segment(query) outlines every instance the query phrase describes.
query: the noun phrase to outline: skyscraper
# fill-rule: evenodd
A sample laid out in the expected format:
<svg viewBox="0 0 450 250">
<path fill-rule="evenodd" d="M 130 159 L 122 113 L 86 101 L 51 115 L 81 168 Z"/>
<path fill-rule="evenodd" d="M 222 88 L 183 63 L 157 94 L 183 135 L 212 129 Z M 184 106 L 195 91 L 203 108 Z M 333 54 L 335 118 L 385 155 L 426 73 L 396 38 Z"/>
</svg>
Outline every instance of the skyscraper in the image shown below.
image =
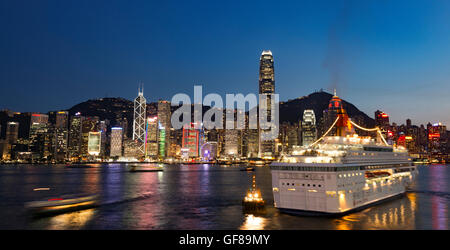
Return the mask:
<svg viewBox="0 0 450 250">
<path fill-rule="evenodd" d="M 146 156 L 153 159 L 157 159 L 158 153 L 158 119 L 155 115 L 154 117 L 151 117 L 147 118 L 146 138 Z"/>
<path fill-rule="evenodd" d="M 6 133 L 6 142 L 11 145 L 16 143 L 18 139 L 19 123 L 15 122 L 7 122 Z"/>
<path fill-rule="evenodd" d="M 46 158 L 49 154 L 49 147 L 50 139 L 48 135 L 48 115 L 42 114 L 34 113 L 31 115 L 30 130 L 30 151 L 33 155 L 33 159 L 36 160 Z"/>
<path fill-rule="evenodd" d="M 12 159 L 13 155 L 13 152 L 14 144 L 16 144 L 18 139 L 19 123 L 15 122 L 7 122 L 6 133 L 6 139 L 4 145 L 3 152 L 6 156 L 7 159 Z M 1 151 L 0 154 L 2 153 Z M 1 154 L 0 157 L 1 159 Z"/>
<path fill-rule="evenodd" d="M 89 132 L 88 139 L 88 151 L 89 155 L 98 156 L 100 155 L 101 149 L 101 133 L 103 132 Z"/>
<path fill-rule="evenodd" d="M 246 114 L 246 129 L 244 130 L 243 143 L 245 148 L 246 146 L 245 154 L 244 156 L 251 158 L 253 158 L 258 157 L 259 149 L 259 138 L 258 129 L 251 129 L 249 126 L 249 119 L 255 119 L 256 121 L 257 117 L 257 114 L 254 114 L 256 117 L 252 117 L 251 113 L 247 116 Z"/>
<path fill-rule="evenodd" d="M 82 126 L 84 118 L 80 113 L 76 113 L 71 119 L 69 131 L 69 143 L 68 147 L 69 159 L 72 160 L 78 160 L 81 155 L 82 137 Z"/>
<path fill-rule="evenodd" d="M 235 129 L 226 129 L 225 131 L 224 154 L 231 158 L 240 158 L 241 154 L 241 147 L 240 149 L 241 143 L 241 130 Z"/>
<path fill-rule="evenodd" d="M 132 139 L 136 141 L 137 149 L 140 157 L 145 155 L 145 143 L 146 121 L 146 100 L 144 96 L 143 95 L 143 90 L 139 89 L 138 94 L 134 101 L 134 110 L 133 131 L 133 135 Z"/>
<path fill-rule="evenodd" d="M 259 104 L 262 109 L 262 113 L 259 114 L 260 117 L 267 117 L 267 121 L 271 123 L 272 107 L 273 99 L 273 95 L 275 92 L 274 66 L 274 62 L 271 50 L 264 50 L 261 55 L 260 59 L 259 80 Z M 264 139 L 261 132 L 268 132 L 271 130 L 267 130 L 259 129 L 259 153 L 261 157 L 266 158 L 273 158 L 275 149 L 275 140 L 270 140 Z"/>
<path fill-rule="evenodd" d="M 182 149 L 184 149 L 187 151 L 188 157 L 192 158 L 196 158 L 199 157 L 199 148 L 200 130 L 195 127 L 193 122 L 189 124 L 185 124 L 183 127 L 182 142 Z"/>
<path fill-rule="evenodd" d="M 316 140 L 317 136 L 316 123 L 316 119 L 315 115 L 314 110 L 310 110 L 306 109 L 308 110 L 304 110 L 303 117 L 301 124 L 302 137 L 303 143 L 302 141 L 303 146 L 307 146 L 311 144 Z"/>
<path fill-rule="evenodd" d="M 89 155 L 88 151 L 89 135 L 90 132 L 96 132 L 98 131 L 98 127 L 99 117 L 95 116 L 93 117 L 87 117 L 83 119 L 82 128 L 82 136 L 81 153 L 81 157 L 85 158 Z"/>
<path fill-rule="evenodd" d="M 383 135 L 383 137 L 387 140 L 389 144 L 392 144 L 393 136 L 389 134 L 393 134 L 392 133 L 390 130 L 390 128 L 389 115 L 379 110 L 375 111 L 375 125 L 380 128 L 381 132 Z"/>
<path fill-rule="evenodd" d="M 275 89 L 274 68 L 274 61 L 271 50 L 264 50 L 260 58 L 260 62 L 259 83 L 259 93 L 262 94 L 271 94 L 275 93 Z"/>
<path fill-rule="evenodd" d="M 158 121 L 158 127 L 159 135 L 158 139 L 159 147 L 159 154 L 160 158 L 164 158 L 167 157 L 168 149 L 168 148 L 170 144 L 169 138 L 170 139 L 171 116 L 171 105 L 169 101 L 161 100 L 159 101 L 158 102 L 158 109 L 157 113 Z"/>
<path fill-rule="evenodd" d="M 379 110 L 375 111 L 375 120 L 376 126 L 377 126 L 381 128 L 385 126 L 389 126 L 389 115 Z"/>
<path fill-rule="evenodd" d="M 68 119 L 69 115 L 67 111 L 60 111 L 56 112 L 56 118 L 54 128 L 54 142 L 53 144 L 54 156 L 57 161 L 62 161 L 66 158 L 68 151 Z"/>
<path fill-rule="evenodd" d="M 122 156 L 122 145 L 123 133 L 123 129 L 120 127 L 112 127 L 111 130 L 111 143 L 110 156 L 113 157 L 118 157 Z"/>
</svg>

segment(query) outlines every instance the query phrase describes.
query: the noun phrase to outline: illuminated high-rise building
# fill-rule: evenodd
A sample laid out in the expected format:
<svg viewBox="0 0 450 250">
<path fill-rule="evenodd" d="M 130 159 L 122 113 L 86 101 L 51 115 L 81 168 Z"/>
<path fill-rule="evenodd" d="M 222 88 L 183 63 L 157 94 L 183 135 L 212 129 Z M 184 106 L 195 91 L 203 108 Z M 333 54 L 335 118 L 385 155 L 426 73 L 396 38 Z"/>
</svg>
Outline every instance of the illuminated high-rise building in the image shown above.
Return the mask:
<svg viewBox="0 0 450 250">
<path fill-rule="evenodd" d="M 56 111 L 56 116 L 55 127 L 60 128 L 67 128 L 68 126 L 68 119 L 69 115 L 68 111 L 58 111 L 57 113 Z"/>
<path fill-rule="evenodd" d="M 12 159 L 14 144 L 16 144 L 18 140 L 19 123 L 15 122 L 7 122 L 6 133 L 6 138 L 3 145 L 3 149 L 2 151 L 5 159 Z M 1 160 L 1 156 L 0 154 L 0 158 Z"/>
<path fill-rule="evenodd" d="M 50 155 L 50 147 L 49 149 L 50 142 L 50 138 L 48 132 L 48 115 L 44 114 L 33 113 L 31 116 L 30 127 L 30 131 L 29 133 L 30 137 L 30 141 L 29 148 L 33 156 L 33 160 L 40 160 L 45 158 Z"/>
<path fill-rule="evenodd" d="M 299 141 L 301 136 L 299 134 L 299 124 L 292 124 L 288 122 L 283 122 L 280 126 L 280 131 L 279 142 L 281 145 L 281 149 L 278 149 L 279 154 L 285 154 L 290 153 L 292 152 L 294 147 L 300 145 Z M 301 123 L 300 126 L 301 128 Z"/>
<path fill-rule="evenodd" d="M 82 136 L 81 153 L 81 157 L 85 157 L 89 156 L 88 147 L 89 137 L 89 133 L 92 132 L 96 132 L 98 131 L 98 127 L 99 117 L 95 116 L 93 117 L 85 117 L 85 118 L 82 123 Z"/>
<path fill-rule="evenodd" d="M 375 120 L 376 126 L 382 129 L 383 128 L 387 128 L 390 124 L 389 119 L 389 115 L 379 110 L 378 110 L 376 111 L 375 112 Z"/>
<path fill-rule="evenodd" d="M 158 138 L 159 150 L 159 154 L 160 158 L 164 158 L 167 157 L 168 153 L 168 149 L 170 144 L 170 139 L 171 117 L 171 105 L 169 101 L 161 100 L 158 103 L 157 118 L 158 116 L 158 128 L 159 134 Z"/>
<path fill-rule="evenodd" d="M 101 132 L 101 145 L 100 156 L 103 157 L 109 155 L 109 151 L 110 147 L 109 145 L 109 141 L 107 141 L 108 137 L 107 136 L 107 128 L 109 124 L 109 120 L 103 120 L 98 122 L 98 131 Z M 107 145 L 108 143 L 108 147 L 107 149 Z"/>
<path fill-rule="evenodd" d="M 158 140 L 158 149 L 159 157 L 160 159 L 164 159 L 167 155 L 167 149 L 168 151 L 167 142 L 167 138 L 166 133 L 170 131 L 171 130 L 167 130 L 163 127 L 162 127 L 160 123 L 158 123 L 158 133 L 159 131 Z"/>
<path fill-rule="evenodd" d="M 101 133 L 103 132 L 89 132 L 88 135 L 88 151 L 89 155 L 94 156 L 99 156 L 101 152 Z"/>
<path fill-rule="evenodd" d="M 110 152 L 110 156 L 113 157 L 118 157 L 122 156 L 122 150 L 123 132 L 123 128 L 119 127 L 112 127 L 111 130 L 111 140 L 110 147 L 111 145 Z"/>
<path fill-rule="evenodd" d="M 262 52 L 260 59 L 259 81 L 259 93 L 262 94 L 271 94 L 275 93 L 275 89 L 274 68 L 274 61 L 271 50 L 266 50 Z"/>
<path fill-rule="evenodd" d="M 142 157 L 141 156 L 141 154 L 138 148 L 138 145 L 135 140 L 133 140 L 130 138 L 125 138 L 123 141 L 123 156 L 127 158 L 129 159 L 127 160 L 139 160 L 138 158 Z"/>
<path fill-rule="evenodd" d="M 262 109 L 262 113 L 259 114 L 260 117 L 267 117 L 267 122 L 271 122 L 272 108 L 273 102 L 276 100 L 273 100 L 273 95 L 275 92 L 274 61 L 272 53 L 270 50 L 264 50 L 261 55 L 260 59 L 259 78 L 259 104 Z M 273 158 L 275 150 L 275 141 L 271 139 L 263 138 L 262 134 L 264 132 L 268 133 L 271 130 L 264 130 L 260 128 L 259 133 L 259 153 L 261 157 L 266 158 Z"/>
<path fill-rule="evenodd" d="M 67 157 L 68 153 L 68 138 L 69 134 L 68 127 L 68 121 L 69 115 L 67 111 L 59 111 L 57 112 L 56 113 L 56 117 L 54 127 L 53 126 L 54 132 L 54 139 L 52 144 L 54 157 L 58 161 L 62 161 Z"/>
<path fill-rule="evenodd" d="M 446 152 L 448 140 L 447 135 L 447 131 L 446 126 L 439 122 L 438 123 L 430 124 L 432 123 L 427 124 L 428 138 L 428 153 L 429 153 L 431 157 L 435 157 L 444 152 Z"/>
<path fill-rule="evenodd" d="M 235 129 L 226 129 L 224 135 L 225 139 L 224 144 L 224 154 L 231 158 L 240 158 L 241 154 L 241 147 L 240 149 L 241 143 L 241 130 Z"/>
<path fill-rule="evenodd" d="M 309 109 L 305 110 L 304 109 L 303 118 L 301 122 L 302 140 L 302 144 L 303 146 L 307 146 L 311 144 L 315 141 L 317 137 L 316 120 L 314 110 L 307 110 Z"/>
<path fill-rule="evenodd" d="M 70 123 L 69 134 L 69 140 L 68 149 L 69 159 L 77 161 L 81 155 L 82 140 L 82 126 L 84 118 L 80 113 L 76 113 L 71 119 Z"/>
<path fill-rule="evenodd" d="M 153 159 L 157 159 L 158 157 L 158 119 L 155 115 L 154 117 L 148 117 L 147 119 L 146 134 L 146 157 Z"/>
<path fill-rule="evenodd" d="M 43 123 L 47 124 L 49 119 L 49 116 L 45 114 L 34 113 L 32 114 L 31 115 L 31 119 L 30 123 L 32 124 L 33 123 Z"/>
<path fill-rule="evenodd" d="M 380 128 L 382 134 L 389 144 L 392 144 L 393 142 L 393 132 L 391 131 L 389 119 L 389 115 L 379 110 L 378 110 L 376 111 L 375 112 L 375 125 Z"/>
<path fill-rule="evenodd" d="M 251 118 L 251 114 L 247 115 L 246 116 L 246 126 L 245 124 L 246 129 L 243 132 L 243 145 L 245 149 L 243 153 L 243 156 L 245 156 L 249 158 L 254 158 L 258 157 L 259 151 L 259 136 L 258 129 L 251 129 L 249 126 L 249 119 L 253 119 L 257 120 L 257 114 L 253 114 L 256 116 Z"/>
<path fill-rule="evenodd" d="M 191 124 L 186 124 L 183 126 L 182 143 L 182 149 L 187 151 L 186 152 L 188 157 L 191 158 L 196 158 L 200 156 L 199 153 L 200 141 L 199 143 L 200 137 L 200 130 L 195 128 L 197 127 L 193 124 L 195 123 L 189 123 Z"/>
<path fill-rule="evenodd" d="M 7 122 L 6 133 L 6 142 L 9 144 L 14 144 L 16 143 L 18 139 L 19 123 L 15 122 Z"/>
<path fill-rule="evenodd" d="M 139 89 L 138 94 L 134 101 L 134 110 L 133 131 L 133 135 L 132 139 L 136 141 L 138 151 L 141 157 L 145 155 L 145 144 L 146 122 L 146 100 L 144 96 L 143 95 L 143 89 Z"/>
</svg>

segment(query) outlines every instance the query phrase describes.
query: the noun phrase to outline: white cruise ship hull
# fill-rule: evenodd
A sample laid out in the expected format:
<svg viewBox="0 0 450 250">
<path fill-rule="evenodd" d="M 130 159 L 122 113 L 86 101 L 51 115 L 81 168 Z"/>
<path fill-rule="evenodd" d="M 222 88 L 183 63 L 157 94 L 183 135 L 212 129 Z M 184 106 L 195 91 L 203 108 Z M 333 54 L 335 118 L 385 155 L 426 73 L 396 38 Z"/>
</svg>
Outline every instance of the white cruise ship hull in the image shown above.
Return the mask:
<svg viewBox="0 0 450 250">
<path fill-rule="evenodd" d="M 356 211 L 400 195 L 405 193 L 407 187 L 414 179 L 418 173 L 416 167 L 409 162 L 385 164 L 375 163 L 363 166 L 356 164 L 301 164 L 275 163 L 271 165 L 274 206 L 283 212 L 299 214 L 319 214 L 338 215 Z"/>
</svg>

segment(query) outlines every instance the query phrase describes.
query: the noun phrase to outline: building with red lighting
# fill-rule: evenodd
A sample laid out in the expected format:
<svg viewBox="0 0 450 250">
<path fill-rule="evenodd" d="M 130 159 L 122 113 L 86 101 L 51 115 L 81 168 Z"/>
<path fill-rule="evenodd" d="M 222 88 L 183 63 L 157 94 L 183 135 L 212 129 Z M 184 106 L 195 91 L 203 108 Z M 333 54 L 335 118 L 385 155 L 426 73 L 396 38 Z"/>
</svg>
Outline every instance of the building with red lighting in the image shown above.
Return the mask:
<svg viewBox="0 0 450 250">
<path fill-rule="evenodd" d="M 186 124 L 183 126 L 182 143 L 182 149 L 186 152 L 188 157 L 191 158 L 195 158 L 199 157 L 199 150 L 200 130 L 195 128 L 195 124 L 193 123 L 189 123 L 191 124 Z"/>
<path fill-rule="evenodd" d="M 380 127 L 381 128 L 389 127 L 390 123 L 389 122 L 389 115 L 379 110 L 378 110 L 376 111 L 375 112 L 375 120 L 376 126 Z"/>
<path fill-rule="evenodd" d="M 433 124 L 429 123 L 427 124 L 427 128 L 428 150 L 429 156 L 433 158 L 439 157 L 447 151 L 447 133 L 446 126 L 441 124 L 442 123 L 437 123 Z"/>
</svg>

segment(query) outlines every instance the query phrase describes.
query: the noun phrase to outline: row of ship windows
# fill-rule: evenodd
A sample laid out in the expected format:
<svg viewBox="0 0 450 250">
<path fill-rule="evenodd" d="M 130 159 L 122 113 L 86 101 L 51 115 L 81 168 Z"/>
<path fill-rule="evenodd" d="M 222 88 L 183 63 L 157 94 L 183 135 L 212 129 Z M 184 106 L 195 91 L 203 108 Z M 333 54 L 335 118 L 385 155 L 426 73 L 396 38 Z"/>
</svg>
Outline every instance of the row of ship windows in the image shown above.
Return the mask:
<svg viewBox="0 0 450 250">
<path fill-rule="evenodd" d="M 402 164 L 381 165 L 367 166 L 354 166 L 348 167 L 350 166 L 334 167 L 327 167 L 323 166 L 315 167 L 292 166 L 271 166 L 270 168 L 273 170 L 280 170 L 301 171 L 310 171 L 327 172 L 348 171 L 366 170 L 369 169 L 391 168 L 393 168 L 406 166 L 410 166 L 410 163 L 404 163 Z"/>
<path fill-rule="evenodd" d="M 361 176 L 363 174 L 361 173 L 350 173 L 352 174 L 348 173 L 350 174 L 340 174 L 339 173 L 338 178 L 344 178 L 357 176 Z"/>
<path fill-rule="evenodd" d="M 305 186 L 306 185 L 308 187 L 313 186 L 311 187 L 316 187 L 316 184 L 308 184 L 302 183 L 301 186 Z M 292 185 L 290 186 L 295 186 L 295 183 L 282 183 L 282 185 L 288 185 L 286 186 Z M 320 184 L 318 184 L 317 187 L 322 187 L 322 185 Z M 297 186 L 300 186 L 299 182 L 298 184 L 297 182 Z"/>
<path fill-rule="evenodd" d="M 350 186 L 359 185 L 363 185 L 366 183 L 364 182 L 354 182 L 350 183 L 338 184 L 337 187 L 343 187 Z"/>
</svg>

